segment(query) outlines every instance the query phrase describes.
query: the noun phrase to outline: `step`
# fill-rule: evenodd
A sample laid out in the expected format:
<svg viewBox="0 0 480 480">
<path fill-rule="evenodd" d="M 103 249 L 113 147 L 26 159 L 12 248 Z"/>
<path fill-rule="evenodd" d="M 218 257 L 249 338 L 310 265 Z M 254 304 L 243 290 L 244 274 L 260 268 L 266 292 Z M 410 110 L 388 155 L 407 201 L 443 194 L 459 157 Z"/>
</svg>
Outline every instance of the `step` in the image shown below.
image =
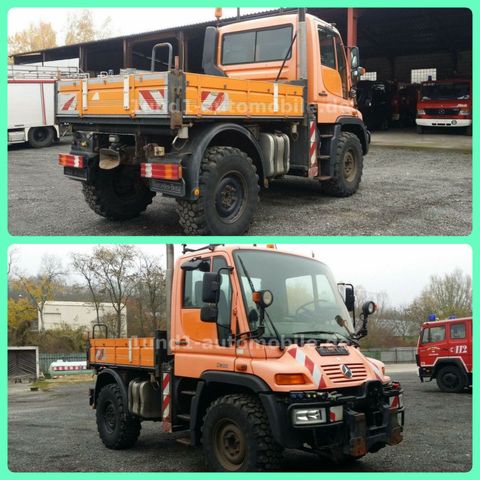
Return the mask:
<svg viewBox="0 0 480 480">
<path fill-rule="evenodd" d="M 325 160 L 330 159 L 330 155 L 318 155 L 318 159 L 323 160 Z"/>
<path fill-rule="evenodd" d="M 333 136 L 333 134 L 320 134 L 320 136 L 319 134 L 320 138 L 332 138 Z"/>
<path fill-rule="evenodd" d="M 178 414 L 176 417 L 176 418 L 186 422 L 189 423 L 191 418 L 189 414 Z"/>
<path fill-rule="evenodd" d="M 181 437 L 176 439 L 176 442 L 182 445 L 187 446 L 191 446 L 191 440 L 190 436 L 186 437 Z"/>
</svg>

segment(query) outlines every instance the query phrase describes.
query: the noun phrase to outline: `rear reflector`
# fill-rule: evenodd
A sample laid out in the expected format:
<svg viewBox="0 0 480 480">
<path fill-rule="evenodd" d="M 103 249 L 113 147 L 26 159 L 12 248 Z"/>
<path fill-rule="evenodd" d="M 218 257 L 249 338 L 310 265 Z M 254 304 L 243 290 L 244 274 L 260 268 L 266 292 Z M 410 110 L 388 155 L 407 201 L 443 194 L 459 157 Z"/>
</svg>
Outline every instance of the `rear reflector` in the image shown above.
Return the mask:
<svg viewBox="0 0 480 480">
<path fill-rule="evenodd" d="M 149 163 L 141 163 L 141 176 L 147 178 L 157 179 L 172 180 L 180 180 L 182 177 L 182 167 L 177 164 L 171 164 Z"/>
<path fill-rule="evenodd" d="M 84 168 L 84 157 L 82 156 L 67 154 L 59 154 L 58 159 L 59 166 L 60 165 L 66 167 L 80 168 Z"/>
</svg>

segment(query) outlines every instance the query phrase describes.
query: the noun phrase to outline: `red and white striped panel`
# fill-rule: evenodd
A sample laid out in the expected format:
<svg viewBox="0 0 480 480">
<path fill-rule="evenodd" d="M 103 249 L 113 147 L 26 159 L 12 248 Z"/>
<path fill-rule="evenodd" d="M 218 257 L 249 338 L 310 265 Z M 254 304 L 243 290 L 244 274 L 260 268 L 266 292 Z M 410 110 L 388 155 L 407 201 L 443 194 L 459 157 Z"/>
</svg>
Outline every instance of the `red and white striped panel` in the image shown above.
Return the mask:
<svg viewBox="0 0 480 480">
<path fill-rule="evenodd" d="M 402 407 L 403 405 L 403 401 L 402 394 L 400 394 L 400 395 L 392 397 L 389 398 L 389 403 L 390 409 L 397 409 Z"/>
<path fill-rule="evenodd" d="M 202 112 L 224 112 L 228 111 L 229 105 L 229 96 L 225 92 L 207 91 L 206 90 L 201 92 L 201 108 Z"/>
<path fill-rule="evenodd" d="M 314 177 L 318 176 L 318 171 L 317 148 L 317 142 L 316 125 L 316 121 L 310 121 L 309 130 L 309 138 L 310 142 L 309 153 L 309 170 L 308 177 Z"/>
<path fill-rule="evenodd" d="M 162 414 L 163 432 L 172 432 L 171 425 L 171 373 L 163 373 L 162 382 Z"/>
<path fill-rule="evenodd" d="M 321 373 L 320 367 L 312 361 L 310 357 L 299 347 L 293 347 L 288 350 L 289 354 L 301 365 L 306 367 L 310 373 L 312 377 L 313 382 L 317 388 L 325 388 L 326 386 L 325 382 Z"/>
<path fill-rule="evenodd" d="M 59 93 L 57 99 L 57 114 L 65 114 L 72 113 L 77 111 L 77 97 L 75 93 Z"/>
<path fill-rule="evenodd" d="M 167 105 L 166 92 L 165 88 L 156 88 L 158 89 L 139 90 L 138 97 L 138 107 L 137 114 L 152 114 L 167 113 Z"/>
</svg>

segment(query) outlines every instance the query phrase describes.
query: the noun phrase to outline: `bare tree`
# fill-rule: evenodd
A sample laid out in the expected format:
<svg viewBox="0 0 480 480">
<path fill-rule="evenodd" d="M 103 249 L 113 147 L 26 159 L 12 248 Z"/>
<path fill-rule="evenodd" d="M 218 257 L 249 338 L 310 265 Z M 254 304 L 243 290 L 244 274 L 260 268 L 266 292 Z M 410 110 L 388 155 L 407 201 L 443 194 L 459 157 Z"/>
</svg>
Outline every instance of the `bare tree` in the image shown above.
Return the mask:
<svg viewBox="0 0 480 480">
<path fill-rule="evenodd" d="M 16 272 L 16 277 L 14 281 L 16 288 L 20 288 L 25 292 L 37 309 L 38 315 L 38 331 L 44 331 L 44 311 L 46 302 L 55 298 L 55 294 L 61 290 L 62 286 L 60 281 L 64 275 L 61 262 L 56 256 L 50 255 L 43 255 L 40 268 L 38 275 L 31 277 L 19 271 Z"/>
<path fill-rule="evenodd" d="M 162 267 L 161 258 L 140 253 L 139 258 L 139 274 L 137 287 L 139 291 L 140 305 L 144 301 L 147 308 L 142 307 L 142 311 L 149 314 L 150 318 L 152 333 L 159 328 L 165 328 L 164 318 L 165 309 L 164 309 L 166 298 L 165 294 L 166 284 L 165 270 Z"/>
<path fill-rule="evenodd" d="M 72 261 L 72 265 L 76 272 L 82 276 L 86 283 L 96 312 L 96 321 L 98 325 L 100 322 L 100 315 L 101 297 L 99 289 L 100 289 L 93 256 L 86 254 L 75 253 L 71 255 Z"/>
<path fill-rule="evenodd" d="M 424 288 L 419 296 L 413 301 L 409 307 L 409 316 L 416 321 L 418 325 L 427 320 L 429 314 L 435 314 L 440 318 L 446 318 L 449 316 L 458 316 L 456 317 L 468 316 L 472 314 L 472 285 L 471 276 L 465 273 L 460 268 L 453 271 L 442 276 L 435 275 L 431 277 L 428 285 Z"/>
<path fill-rule="evenodd" d="M 122 320 L 124 310 L 129 299 L 135 288 L 138 276 L 135 267 L 137 256 L 137 251 L 133 245 L 116 245 L 114 246 L 97 246 L 94 250 L 92 256 L 92 265 L 100 286 L 99 291 L 107 295 L 114 309 L 116 318 L 115 327 L 117 337 L 121 337 L 123 329 Z"/>
</svg>

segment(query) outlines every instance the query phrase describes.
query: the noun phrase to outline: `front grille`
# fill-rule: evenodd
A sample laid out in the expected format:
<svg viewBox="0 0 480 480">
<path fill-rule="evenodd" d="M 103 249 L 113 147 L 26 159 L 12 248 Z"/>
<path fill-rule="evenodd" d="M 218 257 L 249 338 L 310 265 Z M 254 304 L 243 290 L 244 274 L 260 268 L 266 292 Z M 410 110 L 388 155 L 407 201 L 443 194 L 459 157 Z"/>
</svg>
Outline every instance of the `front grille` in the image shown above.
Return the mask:
<svg viewBox="0 0 480 480">
<path fill-rule="evenodd" d="M 341 384 L 365 380 L 367 378 L 367 374 L 365 366 L 361 363 L 349 363 L 344 364 L 349 368 L 353 375 L 349 378 L 342 372 L 341 365 L 337 364 L 321 366 L 322 370 L 326 375 L 329 380 L 333 383 Z"/>
<path fill-rule="evenodd" d="M 443 116 L 443 115 L 447 116 L 454 115 L 458 115 L 460 110 L 461 109 L 455 108 L 448 108 L 444 109 L 440 108 L 437 108 L 433 109 L 425 109 L 425 113 L 428 115 L 438 115 Z"/>
</svg>

